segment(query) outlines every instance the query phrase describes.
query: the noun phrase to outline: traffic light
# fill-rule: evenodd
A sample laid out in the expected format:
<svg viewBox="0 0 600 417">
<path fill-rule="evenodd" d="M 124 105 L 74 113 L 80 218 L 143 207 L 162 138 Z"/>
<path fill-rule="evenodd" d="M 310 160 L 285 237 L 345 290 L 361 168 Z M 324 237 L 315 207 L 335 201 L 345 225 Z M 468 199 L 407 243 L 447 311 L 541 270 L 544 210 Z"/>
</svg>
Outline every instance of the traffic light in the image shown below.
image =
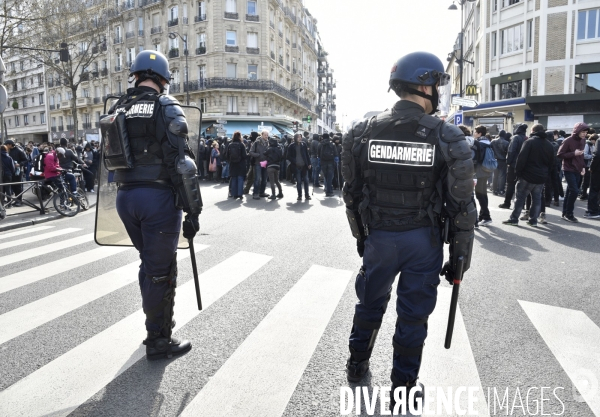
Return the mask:
<svg viewBox="0 0 600 417">
<path fill-rule="evenodd" d="M 68 62 L 69 60 L 68 44 L 66 43 L 61 43 L 60 46 L 60 52 L 59 50 L 60 56 L 60 61 L 63 62 Z"/>
<path fill-rule="evenodd" d="M 298 132 L 299 128 L 299 124 L 296 120 L 295 122 L 292 122 L 293 127 L 293 131 L 296 132 Z"/>
</svg>

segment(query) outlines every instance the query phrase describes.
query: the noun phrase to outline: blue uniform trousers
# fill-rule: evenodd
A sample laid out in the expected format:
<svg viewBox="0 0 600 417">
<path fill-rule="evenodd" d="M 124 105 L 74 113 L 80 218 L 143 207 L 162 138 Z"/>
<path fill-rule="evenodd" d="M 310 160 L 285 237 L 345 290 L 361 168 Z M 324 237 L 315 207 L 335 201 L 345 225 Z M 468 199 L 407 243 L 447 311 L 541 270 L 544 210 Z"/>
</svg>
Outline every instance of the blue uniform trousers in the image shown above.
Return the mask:
<svg viewBox="0 0 600 417">
<path fill-rule="evenodd" d="M 356 279 L 355 288 L 359 301 L 355 307 L 355 322 L 380 323 L 384 315 L 396 275 L 400 274 L 397 290 L 397 301 L 396 308 L 398 319 L 394 336 L 393 375 L 398 381 L 411 382 L 417 378 L 421 362 L 421 354 L 413 355 L 410 350 L 422 347 L 427 334 L 426 320 L 435 308 L 437 296 L 437 287 L 441 281 L 439 275 L 443 260 L 443 245 L 441 241 L 439 230 L 435 228 L 435 235 L 440 244 L 432 246 L 431 228 L 426 227 L 404 232 L 394 232 L 378 230 L 372 230 L 366 240 L 363 261 L 363 267 Z M 367 350 L 373 330 L 359 327 L 355 324 L 352 329 L 349 344 L 354 350 L 363 352 Z"/>
<path fill-rule="evenodd" d="M 142 305 L 145 312 L 154 310 L 161 302 L 165 294 L 171 285 L 167 280 L 156 284 L 149 278 L 169 275 L 179 239 L 182 221 L 182 210 L 175 208 L 174 193 L 168 189 L 144 188 L 136 188 L 128 190 L 119 190 L 117 196 L 116 209 L 135 247 L 139 252 L 141 261 L 139 273 L 139 282 L 142 298 Z M 146 330 L 155 332 L 160 331 L 162 327 L 155 322 L 160 321 L 163 315 L 163 311 L 158 311 L 153 322 L 146 320 Z"/>
</svg>

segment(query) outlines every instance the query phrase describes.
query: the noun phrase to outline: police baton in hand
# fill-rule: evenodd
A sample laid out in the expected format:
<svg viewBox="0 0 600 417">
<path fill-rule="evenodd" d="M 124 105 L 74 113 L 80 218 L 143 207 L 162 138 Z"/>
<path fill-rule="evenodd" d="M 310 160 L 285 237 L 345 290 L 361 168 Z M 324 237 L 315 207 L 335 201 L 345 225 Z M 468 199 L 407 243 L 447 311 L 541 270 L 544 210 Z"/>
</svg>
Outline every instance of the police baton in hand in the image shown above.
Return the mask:
<svg viewBox="0 0 600 417">
<path fill-rule="evenodd" d="M 189 246 L 192 265 L 195 288 L 198 307 L 199 311 L 203 310 L 202 309 L 202 304 L 200 292 L 199 282 L 197 268 L 195 253 L 194 247 L 193 238 L 188 239 Z"/>
<path fill-rule="evenodd" d="M 464 268 L 464 257 L 460 256 L 458 259 L 457 266 L 454 277 L 453 282 L 453 286 L 451 302 L 446 335 L 444 347 L 450 350 L 453 333 L 454 326 L 459 294 L 460 286 L 463 278 Z"/>
</svg>

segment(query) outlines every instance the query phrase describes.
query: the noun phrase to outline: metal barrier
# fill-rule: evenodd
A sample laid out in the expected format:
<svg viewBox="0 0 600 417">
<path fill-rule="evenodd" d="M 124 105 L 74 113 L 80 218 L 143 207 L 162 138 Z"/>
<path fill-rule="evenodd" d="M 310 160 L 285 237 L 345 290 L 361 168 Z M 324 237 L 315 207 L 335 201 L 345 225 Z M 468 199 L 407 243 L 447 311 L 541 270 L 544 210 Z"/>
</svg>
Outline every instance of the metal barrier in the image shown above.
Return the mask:
<svg viewBox="0 0 600 417">
<path fill-rule="evenodd" d="M 8 206 L 14 201 L 20 200 L 24 204 L 29 207 L 35 210 L 31 211 L 39 211 L 41 215 L 46 214 L 46 207 L 48 203 L 44 204 L 41 191 L 41 187 L 44 183 L 44 180 L 36 180 L 32 181 L 13 182 L 7 183 L 0 183 L 0 188 L 3 188 L 0 192 L 0 198 L 4 199 L 5 197 L 9 199 Z M 24 186 L 22 191 L 14 197 L 11 195 L 7 195 L 4 191 L 4 186 L 21 185 L 25 185 L 30 184 L 28 187 Z M 22 197 L 28 191 L 32 189 L 37 186 L 35 193 L 38 201 L 38 205 Z"/>
</svg>

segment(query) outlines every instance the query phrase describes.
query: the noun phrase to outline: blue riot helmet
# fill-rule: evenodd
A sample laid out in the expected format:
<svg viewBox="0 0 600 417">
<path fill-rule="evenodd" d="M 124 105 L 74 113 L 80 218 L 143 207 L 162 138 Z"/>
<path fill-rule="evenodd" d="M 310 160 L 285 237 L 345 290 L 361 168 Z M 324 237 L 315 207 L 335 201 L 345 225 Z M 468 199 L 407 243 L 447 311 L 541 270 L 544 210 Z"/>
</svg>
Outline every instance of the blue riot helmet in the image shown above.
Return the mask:
<svg viewBox="0 0 600 417">
<path fill-rule="evenodd" d="M 448 85 L 451 77 L 446 73 L 441 60 L 436 56 L 430 53 L 424 52 L 415 52 L 404 56 L 398 60 L 392 69 L 389 83 L 390 89 L 394 90 L 400 97 L 401 92 L 417 95 L 427 99 L 432 103 L 433 111 L 429 114 L 433 114 L 437 111 L 439 103 L 439 93 L 436 87 Z M 411 87 L 414 85 L 418 85 L 433 86 L 433 95 L 428 95 Z"/>
<path fill-rule="evenodd" d="M 161 93 L 165 90 L 160 79 L 163 79 L 168 83 L 170 83 L 171 75 L 167 58 L 160 52 L 152 50 L 144 50 L 137 54 L 133 63 L 130 69 L 130 76 L 137 74 L 138 78 L 135 84 L 137 88 L 140 82 L 150 79 L 156 83 L 160 87 Z"/>
</svg>

